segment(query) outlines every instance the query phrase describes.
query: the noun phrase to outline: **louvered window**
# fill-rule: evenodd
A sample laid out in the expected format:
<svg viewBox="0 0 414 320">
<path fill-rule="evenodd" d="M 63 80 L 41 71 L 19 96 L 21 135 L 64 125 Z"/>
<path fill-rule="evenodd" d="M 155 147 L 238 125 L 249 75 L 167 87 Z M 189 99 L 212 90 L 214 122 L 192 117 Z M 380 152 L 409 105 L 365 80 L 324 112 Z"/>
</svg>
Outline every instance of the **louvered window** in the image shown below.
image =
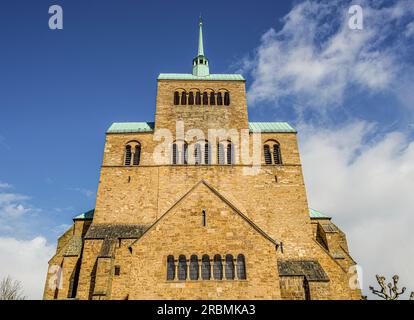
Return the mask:
<svg viewBox="0 0 414 320">
<path fill-rule="evenodd" d="M 226 254 L 225 263 L 226 263 L 225 268 L 225 275 L 227 280 L 234 280 L 235 275 L 234 272 L 234 265 L 233 256 L 229 254 L 227 256 Z"/>
<path fill-rule="evenodd" d="M 204 162 L 205 164 L 209 164 L 211 163 L 210 154 L 210 145 L 207 141 L 204 146 Z"/>
<path fill-rule="evenodd" d="M 224 151 L 224 145 L 221 143 L 219 143 L 217 149 L 217 163 L 220 164 L 225 164 Z"/>
<path fill-rule="evenodd" d="M 172 146 L 172 164 L 174 164 L 174 165 L 178 163 L 178 158 L 177 145 L 175 142 Z"/>
<path fill-rule="evenodd" d="M 178 261 L 178 279 L 181 280 L 186 280 L 187 278 L 187 263 L 186 258 L 184 255 L 180 255 Z"/>
<path fill-rule="evenodd" d="M 264 145 L 264 153 L 265 163 L 268 164 L 272 164 L 272 159 L 269 145 Z"/>
<path fill-rule="evenodd" d="M 234 148 L 232 143 L 230 141 L 227 146 L 227 164 L 234 164 Z"/>
<path fill-rule="evenodd" d="M 135 146 L 135 150 L 133 158 L 133 165 L 137 166 L 138 165 L 140 164 L 141 147 L 141 145 L 139 144 Z"/>
<path fill-rule="evenodd" d="M 132 152 L 131 151 L 131 146 L 127 145 L 125 151 L 125 165 L 127 166 L 131 165 Z"/>
<path fill-rule="evenodd" d="M 274 164 L 282 164 L 282 162 L 280 148 L 279 144 L 274 144 L 273 149 Z"/>
</svg>

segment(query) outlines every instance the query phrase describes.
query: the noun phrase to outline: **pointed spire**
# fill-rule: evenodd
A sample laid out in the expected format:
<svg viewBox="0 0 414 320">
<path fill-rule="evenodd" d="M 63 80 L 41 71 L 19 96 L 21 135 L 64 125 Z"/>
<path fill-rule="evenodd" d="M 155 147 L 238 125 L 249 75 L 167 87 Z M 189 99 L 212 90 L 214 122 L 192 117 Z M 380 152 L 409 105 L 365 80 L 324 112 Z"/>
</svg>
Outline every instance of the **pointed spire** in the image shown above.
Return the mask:
<svg viewBox="0 0 414 320">
<path fill-rule="evenodd" d="M 199 24 L 199 39 L 198 52 L 198 56 L 204 56 L 203 39 L 202 27 L 203 25 L 201 14 L 200 13 Z"/>
<path fill-rule="evenodd" d="M 208 76 L 209 74 L 209 64 L 208 59 L 204 56 L 203 37 L 202 28 L 203 24 L 202 19 L 200 13 L 199 24 L 199 35 L 198 52 L 197 56 L 193 59 L 193 70 L 192 74 L 196 76 L 201 76 L 199 77 Z"/>
</svg>

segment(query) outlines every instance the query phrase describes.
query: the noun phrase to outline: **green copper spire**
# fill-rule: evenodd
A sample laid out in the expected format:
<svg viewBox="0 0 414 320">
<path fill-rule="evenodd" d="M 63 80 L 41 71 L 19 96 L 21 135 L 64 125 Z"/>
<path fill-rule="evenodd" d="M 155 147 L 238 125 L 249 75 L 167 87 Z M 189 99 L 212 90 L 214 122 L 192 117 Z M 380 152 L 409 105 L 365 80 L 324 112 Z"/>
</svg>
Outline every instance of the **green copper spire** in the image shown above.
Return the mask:
<svg viewBox="0 0 414 320">
<path fill-rule="evenodd" d="M 199 25 L 199 41 L 198 52 L 198 56 L 204 56 L 203 39 L 202 29 L 202 25 L 203 25 L 201 16 L 200 14 Z"/>
<path fill-rule="evenodd" d="M 192 74 L 195 76 L 201 76 L 199 77 L 208 76 L 209 74 L 209 66 L 208 59 L 204 56 L 203 37 L 202 29 L 203 23 L 200 15 L 199 24 L 199 37 L 198 50 L 198 54 L 193 60 L 193 70 Z"/>
</svg>

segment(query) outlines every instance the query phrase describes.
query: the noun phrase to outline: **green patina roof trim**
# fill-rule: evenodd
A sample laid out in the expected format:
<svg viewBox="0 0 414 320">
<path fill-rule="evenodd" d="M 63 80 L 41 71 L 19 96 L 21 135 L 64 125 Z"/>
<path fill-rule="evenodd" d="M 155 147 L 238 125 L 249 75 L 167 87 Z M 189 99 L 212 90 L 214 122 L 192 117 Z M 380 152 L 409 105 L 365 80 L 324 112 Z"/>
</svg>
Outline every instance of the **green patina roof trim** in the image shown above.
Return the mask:
<svg viewBox="0 0 414 320">
<path fill-rule="evenodd" d="M 332 218 L 328 216 L 319 211 L 315 210 L 311 208 L 310 207 L 309 212 L 310 218 L 328 219 L 330 219 Z"/>
<path fill-rule="evenodd" d="M 121 123 L 113 123 L 109 129 L 108 129 L 107 133 L 123 133 L 146 132 L 154 132 L 154 122 L 123 122 Z M 249 122 L 249 128 L 250 132 L 277 133 L 282 133 L 289 132 L 296 133 L 296 130 L 292 127 L 286 122 Z"/>
<path fill-rule="evenodd" d="M 108 129 L 107 133 L 119 133 L 140 132 L 150 132 L 154 131 L 154 122 L 124 122 L 120 123 L 113 123 L 109 129 Z"/>
<path fill-rule="evenodd" d="M 83 213 L 72 219 L 74 220 L 90 220 L 93 218 L 95 209 L 94 211 L 94 209 L 84 213 Z M 322 218 L 329 219 L 332 217 L 327 216 L 324 214 L 316 210 L 310 208 L 309 210 L 309 214 L 310 218 Z"/>
<path fill-rule="evenodd" d="M 72 219 L 74 220 L 92 220 L 94 215 L 94 211 L 96 210 L 93 209 L 89 211 L 88 211 L 77 216 Z"/>
<path fill-rule="evenodd" d="M 296 130 L 286 122 L 249 122 L 249 128 L 250 132 L 264 132 L 262 133 L 271 132 L 278 132 L 276 133 L 283 132 L 291 132 L 296 133 Z"/>
<path fill-rule="evenodd" d="M 215 81 L 245 81 L 244 77 L 240 74 L 210 74 L 206 76 L 196 76 L 192 74 L 174 73 L 162 73 L 158 76 L 157 80 L 192 80 Z"/>
</svg>

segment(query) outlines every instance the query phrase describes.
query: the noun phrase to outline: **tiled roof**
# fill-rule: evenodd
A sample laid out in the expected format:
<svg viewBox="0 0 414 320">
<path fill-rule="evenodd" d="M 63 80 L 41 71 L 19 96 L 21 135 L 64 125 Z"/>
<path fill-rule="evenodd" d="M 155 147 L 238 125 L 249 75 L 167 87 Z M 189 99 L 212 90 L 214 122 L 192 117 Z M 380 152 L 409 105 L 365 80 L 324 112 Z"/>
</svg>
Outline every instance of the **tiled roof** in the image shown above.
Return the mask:
<svg viewBox="0 0 414 320">
<path fill-rule="evenodd" d="M 328 219 L 332 218 L 322 213 L 321 212 L 310 208 L 309 211 L 310 218 Z"/>
<path fill-rule="evenodd" d="M 123 224 L 102 224 L 96 225 L 92 224 L 85 235 L 85 239 L 135 239 L 140 237 L 149 227 L 149 225 L 139 225 L 133 224 L 129 225 Z"/>
<path fill-rule="evenodd" d="M 249 128 L 250 132 L 273 132 L 277 133 L 284 132 L 291 132 L 295 133 L 296 131 L 295 129 L 286 122 L 249 122 Z"/>
<path fill-rule="evenodd" d="M 278 261 L 278 270 L 280 276 L 305 276 L 308 281 L 328 281 L 329 279 L 327 275 L 324 271 L 319 262 L 310 260 L 286 260 L 282 261 Z"/>
<path fill-rule="evenodd" d="M 240 74 L 210 74 L 206 76 L 196 76 L 192 74 L 172 73 L 162 73 L 158 76 L 158 80 L 193 80 L 214 81 L 245 81 L 244 77 Z"/>
</svg>

